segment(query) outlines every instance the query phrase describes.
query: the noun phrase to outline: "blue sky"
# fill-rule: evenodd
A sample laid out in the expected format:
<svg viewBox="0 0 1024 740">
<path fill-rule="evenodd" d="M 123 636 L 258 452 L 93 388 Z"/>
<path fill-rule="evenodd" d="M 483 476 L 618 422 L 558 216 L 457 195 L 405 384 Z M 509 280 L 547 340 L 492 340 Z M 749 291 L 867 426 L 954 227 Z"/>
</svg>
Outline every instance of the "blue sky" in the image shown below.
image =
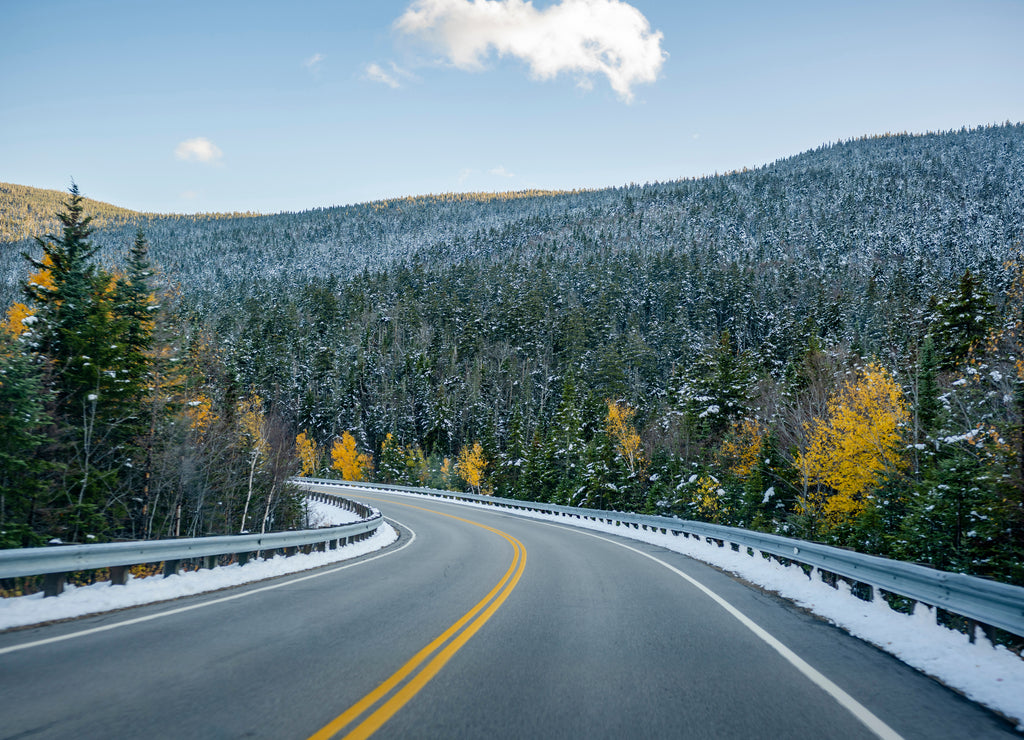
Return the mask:
<svg viewBox="0 0 1024 740">
<path fill-rule="evenodd" d="M 135 209 L 162 212 L 297 210 L 433 192 L 610 186 L 701 175 L 763 164 L 838 139 L 889 131 L 924 132 L 1024 119 L 1024 4 L 1021 0 L 689 3 L 678 0 L 539 0 L 531 5 L 515 0 L 359 0 L 264 2 L 93 0 L 0 0 L 0 181 L 64 190 L 73 177 L 87 196 Z"/>
</svg>

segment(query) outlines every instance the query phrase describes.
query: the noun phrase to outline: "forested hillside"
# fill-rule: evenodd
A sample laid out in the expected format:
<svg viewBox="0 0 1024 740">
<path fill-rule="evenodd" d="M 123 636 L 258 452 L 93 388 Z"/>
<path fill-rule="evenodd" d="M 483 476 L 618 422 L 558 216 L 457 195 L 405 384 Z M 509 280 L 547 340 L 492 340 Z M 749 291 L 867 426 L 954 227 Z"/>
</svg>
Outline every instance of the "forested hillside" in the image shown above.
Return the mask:
<svg viewBox="0 0 1024 740">
<path fill-rule="evenodd" d="M 67 193 L 0 182 L 0 242 L 10 242 L 47 233 L 61 228 L 57 215 Z M 142 214 L 99 201 L 85 199 L 85 203 L 97 227 L 125 224 L 137 220 Z"/>
<path fill-rule="evenodd" d="M 142 217 L 96 230 L 97 262 L 113 272 L 126 262 L 141 227 L 165 290 L 155 323 L 165 327 L 162 351 L 183 367 L 181 388 L 167 393 L 162 423 L 179 431 L 174 455 L 203 436 L 200 413 L 218 420 L 220 441 L 188 469 L 159 478 L 177 509 L 163 513 L 164 532 L 177 520 L 246 522 L 244 512 L 226 514 L 209 500 L 215 449 L 237 449 L 237 469 L 268 470 L 269 457 L 242 444 L 237 421 L 257 403 L 277 454 L 302 457 L 304 470 L 441 486 L 465 486 L 523 498 L 658 512 L 774 531 L 1024 583 L 1024 366 L 1018 364 L 1024 308 L 1024 125 L 1009 125 L 937 134 L 880 136 L 833 144 L 758 169 L 699 179 L 585 192 L 423 197 L 271 216 L 224 217 Z M 9 364 L 54 382 L 50 371 L 15 315 L 5 346 Z M 38 253 L 38 244 L 22 242 L 2 247 L 8 304 L 31 271 L 18 252 Z M 271 501 L 279 476 L 266 474 L 261 485 L 231 494 L 235 508 Z M 62 517 L 52 482 L 47 522 Z M 30 454 L 46 459 L 44 440 Z M 124 531 L 128 516 L 105 531 Z"/>
</svg>

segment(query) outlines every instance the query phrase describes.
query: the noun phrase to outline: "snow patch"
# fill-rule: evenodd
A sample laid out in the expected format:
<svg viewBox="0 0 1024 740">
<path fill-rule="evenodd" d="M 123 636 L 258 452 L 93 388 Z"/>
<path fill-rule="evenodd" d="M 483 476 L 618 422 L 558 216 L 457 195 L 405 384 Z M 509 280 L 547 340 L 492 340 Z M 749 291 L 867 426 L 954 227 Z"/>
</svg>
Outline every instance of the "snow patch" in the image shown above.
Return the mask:
<svg viewBox="0 0 1024 740">
<path fill-rule="evenodd" d="M 83 616 L 198 594 L 316 568 L 367 554 L 386 547 L 398 539 L 398 533 L 385 521 L 370 538 L 332 550 L 263 559 L 251 559 L 244 567 L 237 564 L 163 577 L 131 578 L 124 587 L 102 582 L 86 586 L 66 586 L 64 592 L 56 597 L 44 598 L 41 592 L 26 596 L 0 599 L 0 630 Z M 309 501 L 310 519 L 321 523 L 310 526 L 332 526 L 360 520 L 358 516 L 344 509 L 319 502 Z"/>
</svg>

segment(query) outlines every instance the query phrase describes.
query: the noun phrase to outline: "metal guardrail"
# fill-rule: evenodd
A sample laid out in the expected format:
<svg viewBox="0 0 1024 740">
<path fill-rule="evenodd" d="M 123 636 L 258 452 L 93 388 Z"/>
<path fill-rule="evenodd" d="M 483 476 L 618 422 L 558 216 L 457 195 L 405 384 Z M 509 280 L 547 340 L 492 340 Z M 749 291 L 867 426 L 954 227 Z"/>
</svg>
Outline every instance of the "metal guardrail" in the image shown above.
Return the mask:
<svg viewBox="0 0 1024 740">
<path fill-rule="evenodd" d="M 735 549 L 747 548 L 750 555 L 760 552 L 813 567 L 819 570 L 920 602 L 1024 637 L 1024 588 L 965 574 L 946 572 L 911 563 L 856 552 L 812 542 L 708 523 L 674 518 L 557 505 L 480 495 L 394 485 L 302 478 L 291 481 L 308 490 L 323 490 L 326 485 L 342 486 L 349 489 L 392 490 L 441 498 L 471 501 L 493 506 L 579 518 L 700 538 L 720 544 L 730 543 Z"/>
<path fill-rule="evenodd" d="M 377 510 L 346 498 L 321 492 L 310 494 L 313 499 L 340 506 L 361 516 L 362 520 L 338 526 L 296 531 L 127 542 L 56 546 L 0 550 L 0 579 L 27 576 L 45 575 L 44 592 L 48 597 L 62 592 L 65 575 L 70 573 L 108 568 L 111 572 L 110 582 L 123 585 L 126 581 L 128 566 L 146 563 L 164 563 L 164 576 L 176 573 L 182 561 L 204 557 L 204 568 L 215 568 L 217 557 L 229 555 L 244 565 L 253 552 L 279 551 L 290 555 L 300 548 L 315 547 L 319 550 L 332 549 L 369 537 L 383 523 L 383 515 Z"/>
</svg>

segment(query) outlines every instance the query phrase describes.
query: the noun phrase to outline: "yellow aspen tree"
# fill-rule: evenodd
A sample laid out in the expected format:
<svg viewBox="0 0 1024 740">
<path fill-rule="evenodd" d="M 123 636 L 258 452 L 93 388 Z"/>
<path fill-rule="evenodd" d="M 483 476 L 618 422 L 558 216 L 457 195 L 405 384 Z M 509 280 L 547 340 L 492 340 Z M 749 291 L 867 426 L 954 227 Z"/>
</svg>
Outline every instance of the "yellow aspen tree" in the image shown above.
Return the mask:
<svg viewBox="0 0 1024 740">
<path fill-rule="evenodd" d="M 304 476 L 313 476 L 318 472 L 319 464 L 319 452 L 315 440 L 309 437 L 305 430 L 296 436 L 296 452 L 301 464 L 301 474 Z"/>
<path fill-rule="evenodd" d="M 797 455 L 796 466 L 804 480 L 804 495 L 798 503 L 800 512 L 819 519 L 829 528 L 852 522 L 864 511 L 868 494 L 877 487 L 886 473 L 901 469 L 905 463 L 900 453 L 904 446 L 902 436 L 911 417 L 902 390 L 885 369 L 876 364 L 869 364 L 858 379 L 847 383 L 828 403 L 825 419 L 816 419 L 804 426 L 808 432 L 807 446 Z"/>
<path fill-rule="evenodd" d="M 219 418 L 212 408 L 213 404 L 211 399 L 203 394 L 199 394 L 196 398 L 186 403 L 185 413 L 188 418 L 190 428 L 197 432 L 197 436 L 201 441 L 210 428 Z"/>
<path fill-rule="evenodd" d="M 444 457 L 440 466 L 440 475 L 443 488 L 447 489 L 451 487 L 451 468 L 452 464 L 450 458 Z"/>
<path fill-rule="evenodd" d="M 332 469 L 339 471 L 343 479 L 354 482 L 363 481 L 372 464 L 373 459 L 371 455 L 359 452 L 354 437 L 350 432 L 345 431 L 340 439 L 335 439 L 331 449 Z"/>
<path fill-rule="evenodd" d="M 27 327 L 23 320 L 35 314 L 26 304 L 20 302 L 16 302 L 10 306 L 7 312 L 6 319 L 3 325 L 6 330 L 14 337 L 19 337 L 26 331 Z"/>
<path fill-rule="evenodd" d="M 482 447 L 479 442 L 475 442 L 471 445 L 466 445 L 460 451 L 456 461 L 455 468 L 456 473 L 469 485 L 473 492 L 479 494 L 482 484 L 484 471 L 488 464 L 484 456 Z"/>
<path fill-rule="evenodd" d="M 41 263 L 44 266 L 36 272 L 29 275 L 28 284 L 50 291 L 55 290 L 55 285 L 52 273 L 52 269 L 54 265 L 51 255 L 47 253 L 42 256 Z"/>
<path fill-rule="evenodd" d="M 698 479 L 693 499 L 698 511 L 701 520 L 716 523 L 720 521 L 722 517 L 729 513 L 728 507 L 723 504 L 724 491 L 720 486 L 719 481 L 712 476 L 704 475 Z"/>
<path fill-rule="evenodd" d="M 606 418 L 606 431 L 613 443 L 616 453 L 623 459 L 632 475 L 642 470 L 645 464 L 640 436 L 632 424 L 636 411 L 627 404 L 607 400 L 608 414 Z"/>
<path fill-rule="evenodd" d="M 35 311 L 24 303 L 16 302 L 8 310 L 4 327 L 15 337 L 19 337 L 26 331 L 27 327 L 23 320 L 35 315 Z M 27 283 L 49 292 L 56 290 L 52 274 L 53 261 L 49 254 L 44 254 L 42 260 L 43 268 L 29 275 Z"/>
<path fill-rule="evenodd" d="M 253 487 L 256 469 L 267 448 L 267 438 L 266 421 L 262 398 L 257 393 L 252 393 L 248 398 L 239 402 L 237 406 L 238 429 L 239 437 L 243 444 L 249 447 L 250 467 L 247 495 L 241 522 L 240 533 L 246 531 L 246 521 L 253 493 Z"/>
<path fill-rule="evenodd" d="M 748 477 L 756 469 L 766 431 L 757 419 L 748 418 L 734 422 L 720 449 L 720 457 L 730 473 L 742 479 Z"/>
</svg>

